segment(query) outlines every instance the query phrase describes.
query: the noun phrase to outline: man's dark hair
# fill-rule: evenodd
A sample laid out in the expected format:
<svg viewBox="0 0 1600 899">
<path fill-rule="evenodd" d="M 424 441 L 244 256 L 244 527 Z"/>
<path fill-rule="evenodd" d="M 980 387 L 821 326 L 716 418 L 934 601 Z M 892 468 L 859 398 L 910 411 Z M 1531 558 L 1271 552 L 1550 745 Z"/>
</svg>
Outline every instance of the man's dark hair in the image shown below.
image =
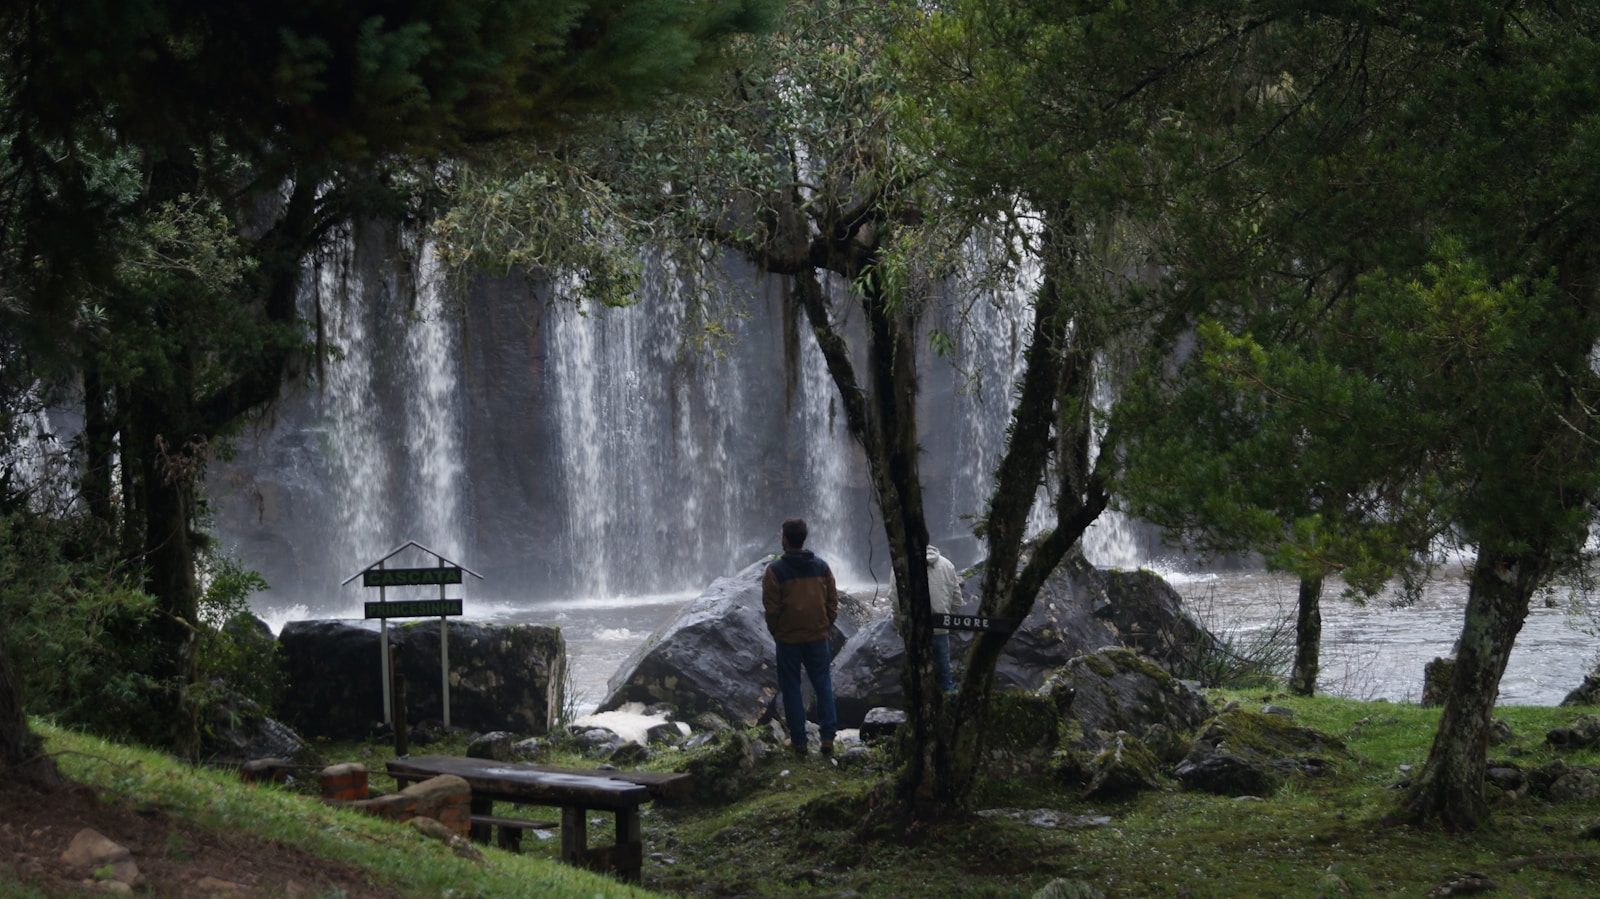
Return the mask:
<svg viewBox="0 0 1600 899">
<path fill-rule="evenodd" d="M 799 550 L 803 547 L 809 531 L 805 520 L 801 518 L 789 518 L 782 523 L 781 530 L 784 539 L 791 549 Z"/>
</svg>

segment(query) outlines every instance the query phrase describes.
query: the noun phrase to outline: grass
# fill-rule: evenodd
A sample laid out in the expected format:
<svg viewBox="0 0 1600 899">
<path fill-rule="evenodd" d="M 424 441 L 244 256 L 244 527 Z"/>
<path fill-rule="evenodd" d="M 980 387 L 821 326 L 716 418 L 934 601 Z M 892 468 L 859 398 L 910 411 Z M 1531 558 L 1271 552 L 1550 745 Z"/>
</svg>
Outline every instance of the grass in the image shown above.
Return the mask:
<svg viewBox="0 0 1600 899">
<path fill-rule="evenodd" d="M 819 895 L 997 897 L 1030 896 L 1056 878 L 1079 879 L 1110 897 L 1421 896 L 1472 871 L 1490 878 L 1505 896 L 1593 897 L 1600 881 L 1600 843 L 1585 836 L 1600 820 L 1600 799 L 1557 804 L 1535 799 L 1498 800 L 1493 825 L 1468 836 L 1378 823 L 1398 800 L 1404 765 L 1420 767 L 1428 753 L 1439 712 L 1406 705 L 1258 693 L 1213 696 L 1258 706 L 1266 700 L 1293 710 L 1298 723 L 1344 739 L 1352 757 L 1326 777 L 1297 780 L 1269 799 L 1250 801 L 1168 789 L 1117 802 L 1084 803 L 1075 786 L 1052 778 L 983 781 L 975 797 L 977 810 L 1055 810 L 1066 815 L 1109 817 L 1109 823 L 1088 827 L 1041 827 L 1001 814 L 973 814 L 887 833 L 863 831 L 862 820 L 888 784 L 882 757 L 860 768 L 772 756 L 762 763 L 755 791 L 739 802 L 717 808 L 645 806 L 646 893 L 556 863 L 559 840 L 525 839 L 522 857 L 485 849 L 490 864 L 477 866 L 399 827 L 337 811 L 293 792 L 245 787 L 226 774 L 198 772 L 154 755 L 40 727 L 70 776 L 214 826 L 245 827 L 370 870 L 400 895 L 519 896 L 665 895 L 794 897 Z M 1595 709 L 1503 707 L 1496 713 L 1515 735 L 1488 755 L 1532 770 L 1558 757 L 1543 735 Z M 379 743 L 327 747 L 330 761 L 358 760 L 380 773 L 390 750 Z M 684 753 L 666 749 L 645 766 L 667 771 L 682 762 Z M 1561 756 L 1569 766 L 1600 766 L 1600 752 L 1568 752 Z M 610 815 L 591 816 L 594 842 L 610 842 Z M 593 761 L 557 750 L 546 762 L 591 767 Z M 418 754 L 460 752 L 460 745 L 414 747 Z"/>
<path fill-rule="evenodd" d="M 323 804 L 315 797 L 294 791 L 244 784 L 234 773 L 194 768 L 152 751 L 107 742 L 35 721 L 32 727 L 43 736 L 62 773 L 73 780 L 216 831 L 249 831 L 266 838 L 300 846 L 320 857 L 353 865 L 370 872 L 370 881 L 392 891 L 395 896 L 442 897 L 643 897 L 655 894 L 548 859 L 485 850 L 490 862 L 482 865 L 456 856 L 447 846 L 401 826 Z"/>
</svg>

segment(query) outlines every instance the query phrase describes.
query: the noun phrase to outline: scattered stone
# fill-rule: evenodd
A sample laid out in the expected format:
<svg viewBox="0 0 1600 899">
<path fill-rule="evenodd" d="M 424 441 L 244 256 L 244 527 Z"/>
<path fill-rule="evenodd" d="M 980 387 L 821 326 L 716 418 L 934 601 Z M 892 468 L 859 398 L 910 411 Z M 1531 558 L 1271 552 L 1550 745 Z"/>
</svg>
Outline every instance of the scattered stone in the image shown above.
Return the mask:
<svg viewBox="0 0 1600 899">
<path fill-rule="evenodd" d="M 732 729 L 731 725 L 720 716 L 712 712 L 705 712 L 695 718 L 692 724 L 695 729 L 702 732 L 721 733 Z"/>
<path fill-rule="evenodd" d="M 258 703 L 234 693 L 218 680 L 212 686 L 224 697 L 203 712 L 209 719 L 209 726 L 203 728 L 202 751 L 210 764 L 225 765 L 241 764 L 253 759 L 280 758 L 302 763 L 310 762 L 315 754 L 307 743 L 289 726 L 269 716 Z"/>
<path fill-rule="evenodd" d="M 1288 708 L 1269 703 L 1264 705 L 1261 710 L 1262 714 L 1275 715 L 1288 718 L 1296 717 L 1294 711 Z"/>
<path fill-rule="evenodd" d="M 1077 815 L 1054 809 L 989 809 L 976 812 L 979 817 L 1001 817 L 1026 823 L 1032 826 L 1050 829 L 1085 829 L 1103 826 L 1112 822 L 1111 816 Z"/>
<path fill-rule="evenodd" d="M 1476 872 L 1469 872 L 1459 877 L 1434 888 L 1427 893 L 1427 897 L 1449 897 L 1473 895 L 1494 891 L 1498 889 L 1498 885 L 1483 874 Z"/>
<path fill-rule="evenodd" d="M 468 743 L 465 753 L 467 757 L 504 762 L 514 761 L 515 756 L 513 748 L 516 738 L 513 734 L 503 731 L 493 731 L 478 736 Z"/>
<path fill-rule="evenodd" d="M 1271 795 L 1289 776 L 1321 776 L 1330 764 L 1326 757 L 1347 758 L 1349 754 L 1342 741 L 1329 735 L 1293 724 L 1290 720 L 1230 706 L 1208 722 L 1196 737 L 1194 746 L 1173 773 L 1186 787 L 1224 795 Z"/>
<path fill-rule="evenodd" d="M 1564 707 L 1573 706 L 1600 706 L 1600 670 L 1587 675 L 1580 686 L 1569 693 L 1560 704 Z"/>
<path fill-rule="evenodd" d="M 1438 657 L 1424 666 L 1424 681 L 1420 703 L 1422 707 L 1434 707 L 1443 705 L 1448 694 L 1456 660 L 1454 656 Z"/>
<path fill-rule="evenodd" d="M 616 766 L 634 767 L 648 761 L 652 756 L 650 749 L 643 745 L 629 741 L 619 744 L 607 756 L 608 762 Z"/>
<path fill-rule="evenodd" d="M 693 801 L 714 805 L 735 801 L 750 792 L 759 782 L 760 762 L 765 754 L 759 744 L 743 731 L 729 730 L 715 735 L 715 742 L 691 756 L 678 769 L 692 775 L 695 786 Z"/>
<path fill-rule="evenodd" d="M 241 884 L 223 880 L 208 875 L 199 879 L 195 884 L 197 889 L 212 894 L 223 893 L 223 894 L 244 892 L 247 888 Z"/>
<path fill-rule="evenodd" d="M 897 729 L 908 721 L 908 715 L 902 710 L 883 707 L 878 707 L 867 712 L 859 729 L 863 742 L 871 743 L 892 738 Z"/>
<path fill-rule="evenodd" d="M 1491 719 L 1488 731 L 1488 744 L 1494 746 L 1498 746 L 1515 739 L 1515 735 L 1510 726 L 1500 719 Z"/>
<path fill-rule="evenodd" d="M 1050 698 L 1032 693 L 1008 689 L 996 691 L 990 702 L 989 729 L 985 737 L 985 761 L 986 775 L 994 777 L 1030 777 L 1039 775 L 1051 769 L 1059 745 L 1062 726 L 1061 718 Z"/>
<path fill-rule="evenodd" d="M 1549 800 L 1554 803 L 1585 801 L 1600 797 L 1600 773 L 1593 768 L 1575 767 L 1569 769 L 1550 784 L 1547 795 Z"/>
<path fill-rule="evenodd" d="M 1104 894 L 1094 887 L 1081 881 L 1057 878 L 1053 880 L 1034 894 L 1032 899 L 1104 899 Z"/>
<path fill-rule="evenodd" d="M 838 753 L 835 757 L 837 764 L 844 767 L 864 767 L 875 761 L 877 756 L 873 750 L 865 746 L 857 745 Z"/>
<path fill-rule="evenodd" d="M 1524 789 L 1528 784 L 1527 775 L 1519 768 L 1508 763 L 1490 763 L 1485 775 L 1486 781 L 1508 793 L 1512 793 Z"/>
<path fill-rule="evenodd" d="M 84 828 L 77 833 L 61 857 L 62 863 L 72 868 L 94 872 L 110 867 L 110 879 L 130 887 L 141 885 L 143 879 L 127 848 L 111 840 L 93 829 Z"/>
</svg>

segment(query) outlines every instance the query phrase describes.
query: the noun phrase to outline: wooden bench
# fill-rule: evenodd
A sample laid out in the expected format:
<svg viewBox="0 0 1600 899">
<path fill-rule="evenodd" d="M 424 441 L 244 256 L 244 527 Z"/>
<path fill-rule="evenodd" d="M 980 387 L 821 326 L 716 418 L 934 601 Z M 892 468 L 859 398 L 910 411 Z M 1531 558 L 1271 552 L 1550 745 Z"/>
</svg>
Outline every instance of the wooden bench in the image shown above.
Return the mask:
<svg viewBox="0 0 1600 899">
<path fill-rule="evenodd" d="M 499 846 L 518 852 L 523 830 L 547 828 L 549 823 L 493 815 L 494 801 L 561 808 L 561 857 L 566 863 L 603 871 L 615 871 L 622 880 L 637 883 L 641 878 L 643 851 L 639 806 L 652 799 L 679 797 L 692 788 L 690 775 L 570 769 L 451 756 L 425 756 L 391 760 L 387 765 L 388 773 L 401 785 L 447 774 L 462 777 L 471 789 L 471 838 L 487 844 L 493 827 L 500 827 Z M 614 845 L 593 847 L 587 845 L 587 813 L 591 810 L 611 811 L 616 817 L 616 836 Z"/>
</svg>

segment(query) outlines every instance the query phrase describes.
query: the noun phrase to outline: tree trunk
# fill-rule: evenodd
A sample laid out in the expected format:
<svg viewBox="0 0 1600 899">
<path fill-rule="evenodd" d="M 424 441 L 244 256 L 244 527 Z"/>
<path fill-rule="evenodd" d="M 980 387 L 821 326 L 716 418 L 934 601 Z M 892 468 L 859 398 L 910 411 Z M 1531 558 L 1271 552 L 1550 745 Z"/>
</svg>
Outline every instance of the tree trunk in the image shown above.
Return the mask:
<svg viewBox="0 0 1600 899">
<path fill-rule="evenodd" d="M 1323 577 L 1302 577 L 1299 582 L 1296 633 L 1296 651 L 1290 679 L 1290 690 L 1297 695 L 1306 696 L 1314 695 L 1320 668 L 1319 660 L 1321 628 L 1320 601 L 1323 585 Z"/>
<path fill-rule="evenodd" d="M 1097 336 L 1083 319 L 1074 320 L 1069 259 L 1073 253 L 1047 250 L 1045 276 L 1035 303 L 1032 333 L 1025 353 L 1026 367 L 1012 420 L 1011 437 L 998 471 L 984 530 L 990 552 L 982 587 L 982 612 L 1019 622 L 1029 614 L 1046 580 L 1105 507 L 1108 498 L 1099 479 L 1089 471 L 1092 404 Z M 979 633 L 968 652 L 968 662 L 951 710 L 939 720 L 931 756 L 937 764 L 934 773 L 938 801 L 943 808 L 958 808 L 968 800 L 976 781 L 987 731 L 995 668 L 1010 635 Z M 1056 462 L 1053 494 L 1057 525 L 1041 537 L 1024 564 L 1022 553 L 1038 485 L 1046 480 L 1052 454 Z M 1070 227 L 1071 217 L 1058 213 L 1049 217 L 1048 234 L 1060 235 Z"/>
<path fill-rule="evenodd" d="M 84 417 L 82 447 L 84 456 L 80 478 L 79 493 L 90 516 L 102 524 L 107 535 L 116 536 L 116 517 L 113 504 L 114 441 L 115 425 L 112 413 L 110 393 L 94 360 L 85 363 L 82 377 Z"/>
<path fill-rule="evenodd" d="M 871 390 L 860 389 L 845 341 L 833 327 L 826 297 L 813 270 L 801 270 L 795 274 L 796 295 L 802 304 L 843 403 L 847 428 L 863 447 L 890 554 L 896 587 L 896 609 L 907 653 L 901 681 L 910 728 L 899 789 L 906 806 L 925 805 L 932 798 L 938 745 L 931 732 L 943 706 L 942 692 L 934 687 L 931 643 L 933 627 L 926 566 L 922 563 L 929 542 L 922 502 L 915 409 L 919 380 L 916 370 L 915 327 L 869 284 L 857 279 L 868 329 L 867 361 Z M 936 809 L 922 808 L 920 814 L 937 814 Z"/>
<path fill-rule="evenodd" d="M 158 600 L 158 612 L 152 623 L 154 643 L 162 649 L 151 654 L 150 674 L 161 691 L 152 701 L 154 731 L 143 736 L 190 759 L 198 752 L 198 716 L 190 697 L 195 675 L 195 640 L 199 624 L 199 586 L 195 568 L 194 493 L 203 463 L 204 448 L 187 444 L 186 434 L 166 418 L 163 400 L 142 398 L 136 420 L 141 423 L 134 429 L 140 448 L 140 496 L 144 513 L 143 554 L 146 591 Z"/>
<path fill-rule="evenodd" d="M 1491 716 L 1511 649 L 1528 612 L 1532 594 L 1551 569 L 1551 553 L 1541 550 L 1486 552 L 1482 547 L 1471 575 L 1465 623 L 1457 647 L 1456 663 L 1442 718 L 1429 756 L 1398 811 L 1389 817 L 1392 822 L 1420 824 L 1435 821 L 1452 831 L 1472 831 L 1489 822 L 1489 810 L 1483 794 Z"/>
<path fill-rule="evenodd" d="M 0 776 L 44 788 L 55 786 L 62 780 L 52 761 L 44 752 L 42 742 L 30 729 L 22 706 L 20 688 L 13 674 L 5 648 L 4 617 L 0 615 Z"/>
</svg>

